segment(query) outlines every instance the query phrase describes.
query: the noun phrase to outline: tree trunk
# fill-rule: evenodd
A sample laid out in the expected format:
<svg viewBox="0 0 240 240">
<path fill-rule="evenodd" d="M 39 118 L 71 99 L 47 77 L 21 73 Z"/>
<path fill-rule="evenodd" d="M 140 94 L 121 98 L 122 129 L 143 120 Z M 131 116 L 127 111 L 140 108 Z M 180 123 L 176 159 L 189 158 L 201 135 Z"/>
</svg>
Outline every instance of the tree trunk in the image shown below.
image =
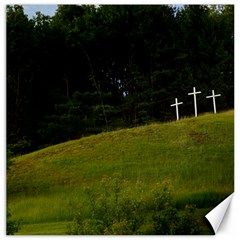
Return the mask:
<svg viewBox="0 0 240 240">
<path fill-rule="evenodd" d="M 108 121 L 107 119 L 106 112 L 103 100 L 102 98 L 102 94 L 101 90 L 100 85 L 98 86 L 95 75 L 94 74 L 93 68 L 90 57 L 89 56 L 87 52 L 82 48 L 83 51 L 88 61 L 91 71 L 90 79 L 91 79 L 96 89 L 98 94 L 99 94 L 100 100 L 100 101 L 102 108 L 104 118 L 107 130 L 108 130 Z"/>
</svg>

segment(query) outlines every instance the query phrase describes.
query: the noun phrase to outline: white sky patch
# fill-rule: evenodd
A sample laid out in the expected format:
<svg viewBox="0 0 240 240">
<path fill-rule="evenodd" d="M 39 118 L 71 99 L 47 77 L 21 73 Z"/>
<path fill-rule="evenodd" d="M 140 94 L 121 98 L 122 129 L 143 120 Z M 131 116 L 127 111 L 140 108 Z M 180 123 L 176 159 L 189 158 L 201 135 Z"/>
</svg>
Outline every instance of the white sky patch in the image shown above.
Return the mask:
<svg viewBox="0 0 240 240">
<path fill-rule="evenodd" d="M 31 18 L 36 15 L 36 12 L 40 12 L 45 15 L 53 16 L 55 13 L 57 9 L 57 5 L 55 3 L 54 5 L 52 4 L 47 5 L 41 4 L 23 4 L 24 12 L 27 16 L 28 14 L 28 18 Z"/>
</svg>

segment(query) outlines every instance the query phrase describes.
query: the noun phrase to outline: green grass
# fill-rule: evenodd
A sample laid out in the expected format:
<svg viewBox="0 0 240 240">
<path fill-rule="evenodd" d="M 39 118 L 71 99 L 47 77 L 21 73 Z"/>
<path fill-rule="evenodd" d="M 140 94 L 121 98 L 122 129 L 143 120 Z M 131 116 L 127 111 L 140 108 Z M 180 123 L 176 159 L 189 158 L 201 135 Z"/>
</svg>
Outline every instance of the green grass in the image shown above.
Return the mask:
<svg viewBox="0 0 240 240">
<path fill-rule="evenodd" d="M 176 122 L 162 123 L 105 133 L 59 144 L 14 159 L 14 163 L 7 175 L 7 192 L 8 206 L 12 211 L 15 218 L 22 218 L 25 225 L 20 233 L 27 234 L 33 234 L 38 232 L 33 226 L 46 226 L 54 225 L 52 233 L 43 228 L 39 227 L 39 234 L 46 230 L 49 234 L 63 234 L 63 224 L 73 220 L 73 208 L 84 205 L 86 198 L 83 192 L 84 187 L 96 187 L 104 175 L 111 176 L 116 172 L 124 179 L 128 180 L 130 186 L 141 180 L 144 185 L 144 191 L 147 199 L 150 187 L 164 179 L 169 179 L 174 188 L 173 193 L 177 205 L 180 209 L 187 203 L 194 203 L 200 208 L 208 208 L 215 205 L 233 192 L 234 146 L 234 114 L 233 110 L 217 114 L 205 114 L 195 118 L 186 118 Z M 57 223 L 59 221 L 59 229 Z"/>
<path fill-rule="evenodd" d="M 27 224 L 23 225 L 19 233 L 15 234 L 18 235 L 30 235 L 28 234 L 35 235 L 66 235 L 66 225 L 72 223 L 70 222 L 46 222 L 48 223 L 43 223 Z"/>
</svg>

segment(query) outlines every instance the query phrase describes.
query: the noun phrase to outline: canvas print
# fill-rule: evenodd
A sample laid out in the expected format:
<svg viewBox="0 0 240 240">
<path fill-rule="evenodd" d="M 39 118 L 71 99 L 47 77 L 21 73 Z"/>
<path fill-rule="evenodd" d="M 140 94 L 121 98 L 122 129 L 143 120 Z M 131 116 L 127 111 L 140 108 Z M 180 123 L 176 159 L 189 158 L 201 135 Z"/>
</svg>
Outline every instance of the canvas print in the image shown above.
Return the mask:
<svg viewBox="0 0 240 240">
<path fill-rule="evenodd" d="M 234 192 L 234 5 L 97 5 L 6 5 L 6 48 L 7 160 L 6 235 L 210 235 L 214 232 L 205 215 Z"/>
</svg>

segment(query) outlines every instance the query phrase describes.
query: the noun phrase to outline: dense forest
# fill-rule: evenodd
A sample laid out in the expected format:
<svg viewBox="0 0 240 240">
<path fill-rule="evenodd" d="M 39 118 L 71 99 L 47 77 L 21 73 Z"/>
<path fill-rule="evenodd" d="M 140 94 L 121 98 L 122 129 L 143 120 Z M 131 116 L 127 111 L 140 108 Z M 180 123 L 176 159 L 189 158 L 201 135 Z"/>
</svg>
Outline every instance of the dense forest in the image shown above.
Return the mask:
<svg viewBox="0 0 240 240">
<path fill-rule="evenodd" d="M 234 5 L 185 5 L 180 8 L 170 5 L 59 5 L 55 15 L 51 17 L 38 12 L 33 19 L 29 19 L 21 5 L 11 5 L 6 8 L 7 26 L 6 42 L 7 80 L 7 136 L 8 154 L 23 154 L 46 146 L 96 133 L 127 127 L 132 127 L 157 121 L 164 121 L 175 120 L 175 108 L 170 107 L 176 97 L 184 103 L 180 107 L 180 116 L 194 116 L 193 97 L 187 95 L 195 88 L 202 93 L 197 96 L 199 113 L 213 111 L 212 101 L 206 98 L 214 88 L 215 93 L 220 93 L 221 97 L 217 98 L 217 111 L 234 108 Z"/>
</svg>

